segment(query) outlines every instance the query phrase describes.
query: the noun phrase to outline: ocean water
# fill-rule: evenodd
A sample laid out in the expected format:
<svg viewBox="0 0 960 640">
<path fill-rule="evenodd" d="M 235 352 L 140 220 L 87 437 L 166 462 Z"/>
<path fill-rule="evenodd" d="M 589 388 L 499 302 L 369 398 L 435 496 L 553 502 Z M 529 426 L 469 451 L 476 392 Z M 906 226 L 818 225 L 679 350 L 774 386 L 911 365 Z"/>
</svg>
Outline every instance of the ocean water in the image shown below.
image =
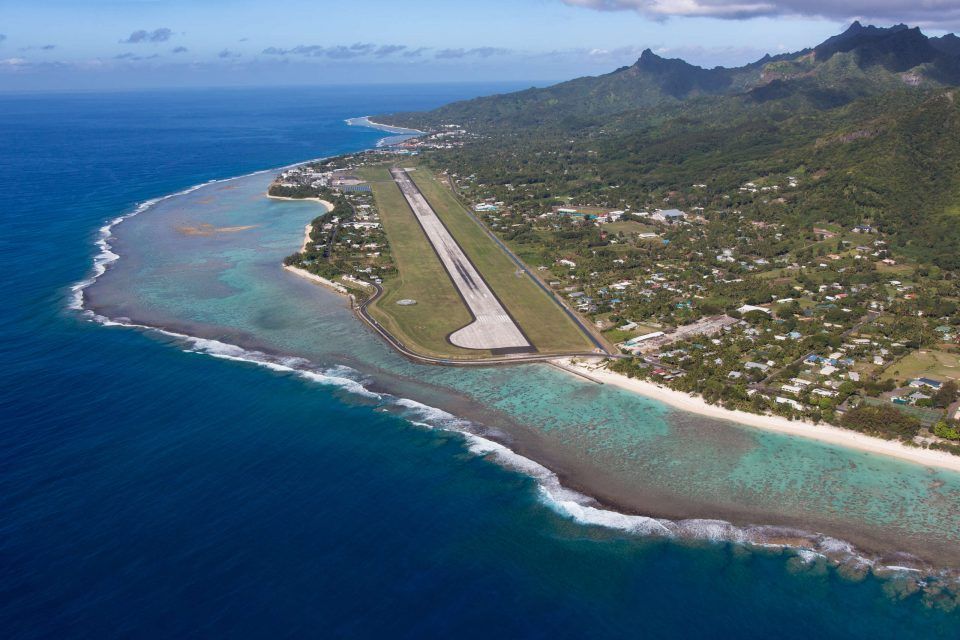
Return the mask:
<svg viewBox="0 0 960 640">
<path fill-rule="evenodd" d="M 262 199 L 267 174 L 249 173 L 303 160 L 372 146 L 383 134 L 343 124 L 348 117 L 391 110 L 423 108 L 511 87 L 455 85 L 334 89 L 230 90 L 0 97 L 0 328 L 0 625 L 5 637 L 478 637 L 500 632 L 508 637 L 960 637 L 960 616 L 935 589 L 916 591 L 912 571 L 877 577 L 852 565 L 838 569 L 818 555 L 725 541 L 758 531 L 743 525 L 784 525 L 821 533 L 821 546 L 848 540 L 895 558 L 895 541 L 928 564 L 956 566 L 960 480 L 954 475 L 677 414 L 656 403 L 586 383 L 546 367 L 458 370 L 412 366 L 365 332 L 338 298 L 277 269 L 278 259 L 297 247 L 314 205 Z M 121 257 L 85 292 L 84 304 L 112 322 L 96 322 L 75 308 L 78 283 L 90 277 L 104 224 L 141 210 L 112 229 L 111 252 Z M 253 228 L 208 236 L 186 236 L 179 228 L 203 223 Z M 634 517 L 604 510 L 581 494 L 633 507 Z M 137 205 L 211 181 L 235 177 L 152 205 Z M 166 333 L 121 324 L 160 326 Z"/>
</svg>

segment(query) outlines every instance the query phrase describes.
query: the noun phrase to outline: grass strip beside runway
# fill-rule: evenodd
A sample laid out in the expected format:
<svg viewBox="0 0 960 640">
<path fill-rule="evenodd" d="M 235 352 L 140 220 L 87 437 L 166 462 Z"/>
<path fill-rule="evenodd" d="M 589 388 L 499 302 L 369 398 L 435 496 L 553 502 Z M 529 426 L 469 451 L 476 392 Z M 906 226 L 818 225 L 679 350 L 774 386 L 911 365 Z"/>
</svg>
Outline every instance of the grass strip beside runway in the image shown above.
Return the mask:
<svg viewBox="0 0 960 640">
<path fill-rule="evenodd" d="M 593 345 L 555 303 L 526 274 L 520 273 L 510 258 L 493 242 L 484 229 L 477 224 L 449 190 L 428 170 L 420 167 L 409 174 L 450 232 L 535 347 L 542 353 L 582 352 L 591 350 Z"/>
<path fill-rule="evenodd" d="M 490 356 L 490 351 L 462 349 L 451 344 L 446 339 L 447 335 L 471 322 L 471 316 L 397 186 L 390 175 L 387 167 L 365 167 L 359 173 L 370 183 L 384 229 L 388 236 L 399 274 L 383 281 L 384 295 L 368 308 L 369 313 L 409 349 L 424 355 L 443 358 L 476 359 Z M 416 305 L 402 306 L 395 303 L 403 299 L 416 300 Z"/>
</svg>

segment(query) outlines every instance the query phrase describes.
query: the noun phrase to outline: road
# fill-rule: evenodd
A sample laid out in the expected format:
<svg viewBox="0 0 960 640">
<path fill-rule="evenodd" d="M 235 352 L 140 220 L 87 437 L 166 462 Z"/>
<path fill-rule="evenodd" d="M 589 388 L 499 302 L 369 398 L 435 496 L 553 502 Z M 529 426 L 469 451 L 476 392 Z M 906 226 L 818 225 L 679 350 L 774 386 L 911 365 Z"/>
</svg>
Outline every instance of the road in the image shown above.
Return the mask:
<svg viewBox="0 0 960 640">
<path fill-rule="evenodd" d="M 447 339 L 453 345 L 467 349 L 490 350 L 496 353 L 515 353 L 536 351 L 453 237 L 404 169 L 394 168 L 391 173 L 436 253 L 473 317 L 473 322 L 450 334 Z M 436 313 L 444 313 L 441 308 Z"/>
<path fill-rule="evenodd" d="M 563 300 L 558 297 L 554 291 L 550 288 L 493 232 L 475 215 L 470 211 L 469 207 L 465 205 L 468 216 L 483 229 L 486 234 L 500 247 L 515 264 L 521 270 L 551 299 L 594 345 L 598 351 L 609 355 L 616 355 L 617 353 L 609 348 L 604 342 L 597 338 L 595 334 L 575 312 L 569 308 Z M 463 199 L 456 189 L 452 178 L 449 182 L 451 189 L 457 197 Z"/>
<path fill-rule="evenodd" d="M 393 348 L 399 353 L 414 362 L 424 364 L 469 367 L 476 366 L 480 367 L 529 363 L 553 363 L 556 359 L 573 357 L 584 358 L 608 358 L 615 359 L 628 357 L 621 355 L 606 355 L 595 352 L 573 352 L 562 354 L 552 354 L 548 355 L 532 353 L 519 353 L 493 357 L 486 357 L 475 360 L 461 360 L 450 358 L 440 358 L 423 355 L 409 348 L 400 340 L 379 323 L 368 311 L 368 307 L 383 295 L 383 288 L 375 283 L 370 283 L 375 289 L 375 293 L 361 303 L 352 305 L 355 312 L 360 319 L 365 322 Z M 351 299 L 355 304 L 356 300 L 351 294 Z"/>
</svg>

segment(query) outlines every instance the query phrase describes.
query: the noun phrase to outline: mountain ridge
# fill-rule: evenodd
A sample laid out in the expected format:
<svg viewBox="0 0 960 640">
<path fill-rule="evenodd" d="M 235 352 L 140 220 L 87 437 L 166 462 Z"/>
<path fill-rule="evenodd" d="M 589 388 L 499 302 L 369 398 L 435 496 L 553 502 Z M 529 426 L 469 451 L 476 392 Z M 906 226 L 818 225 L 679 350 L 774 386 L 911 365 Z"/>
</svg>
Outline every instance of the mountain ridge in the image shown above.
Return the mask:
<svg viewBox="0 0 960 640">
<path fill-rule="evenodd" d="M 634 63 L 598 76 L 584 76 L 546 87 L 453 103 L 424 114 L 388 114 L 384 120 L 420 128 L 434 126 L 443 120 L 461 121 L 475 127 L 536 124 L 541 126 L 581 124 L 638 108 L 658 108 L 710 96 L 751 95 L 760 102 L 790 94 L 823 94 L 816 102 L 822 106 L 837 106 L 864 96 L 904 86 L 927 88 L 960 84 L 960 39 L 952 34 L 933 39 L 902 23 L 889 27 L 865 26 L 856 20 L 843 32 L 807 49 L 773 56 L 769 54 L 742 66 L 703 68 L 678 58 L 664 58 L 647 47 Z"/>
<path fill-rule="evenodd" d="M 428 153 L 424 160 L 458 175 L 474 175 L 485 184 L 537 184 L 542 205 L 556 206 L 555 193 L 586 202 L 603 202 L 615 187 L 619 199 L 607 203 L 617 208 L 633 202 L 659 202 L 690 190 L 690 184 L 707 184 L 716 192 L 730 192 L 760 176 L 812 176 L 780 208 L 781 214 L 799 223 L 854 225 L 866 220 L 884 231 L 898 251 L 948 269 L 960 269 L 960 89 L 960 57 L 950 53 L 960 40 L 952 35 L 934 39 L 904 25 L 882 28 L 853 23 L 846 31 L 806 50 L 765 57 L 742 67 L 704 69 L 678 59 L 662 58 L 647 48 L 635 63 L 600 76 L 579 78 L 549 87 L 453 103 L 430 112 L 376 116 L 378 121 L 430 130 L 447 123 L 465 127 L 474 137 L 462 147 Z"/>
</svg>

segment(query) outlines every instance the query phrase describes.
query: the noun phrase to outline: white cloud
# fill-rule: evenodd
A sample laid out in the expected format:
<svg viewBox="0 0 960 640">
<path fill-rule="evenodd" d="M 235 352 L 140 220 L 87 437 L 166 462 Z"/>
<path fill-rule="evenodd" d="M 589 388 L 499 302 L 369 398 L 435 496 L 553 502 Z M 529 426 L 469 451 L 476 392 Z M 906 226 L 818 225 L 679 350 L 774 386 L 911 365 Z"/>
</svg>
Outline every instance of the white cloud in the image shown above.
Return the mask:
<svg viewBox="0 0 960 640">
<path fill-rule="evenodd" d="M 844 20 L 856 18 L 881 21 L 904 21 L 916 24 L 935 26 L 960 23 L 960 3 L 956 0 L 834 0 L 745 0 L 737 1 L 715 0 L 562 0 L 565 4 L 606 11 L 631 10 L 656 18 L 681 17 L 709 17 L 729 19 L 741 19 L 766 16 L 802 16 Z"/>
</svg>

